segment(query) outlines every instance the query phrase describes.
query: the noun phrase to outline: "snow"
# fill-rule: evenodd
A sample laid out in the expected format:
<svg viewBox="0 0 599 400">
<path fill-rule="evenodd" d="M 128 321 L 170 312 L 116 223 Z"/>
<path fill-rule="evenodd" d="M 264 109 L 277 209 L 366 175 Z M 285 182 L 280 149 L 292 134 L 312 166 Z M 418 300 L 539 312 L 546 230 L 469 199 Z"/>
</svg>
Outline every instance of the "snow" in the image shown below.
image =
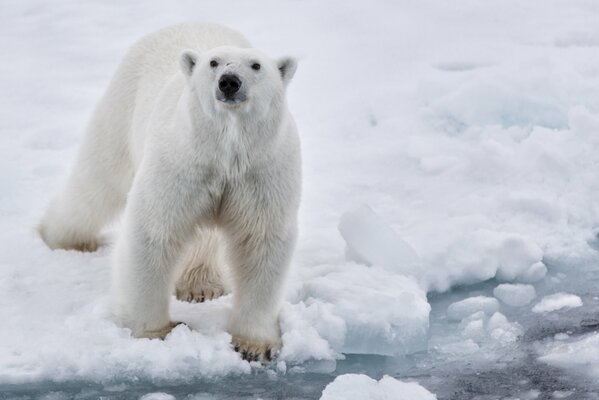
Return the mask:
<svg viewBox="0 0 599 400">
<path fill-rule="evenodd" d="M 475 296 L 477 297 L 472 297 L 450 304 L 447 310 L 447 315 L 450 320 L 459 321 L 466 317 L 481 311 L 488 315 L 495 313 L 499 308 L 499 303 L 495 298 L 482 296 Z"/>
<path fill-rule="evenodd" d="M 363 374 L 345 374 L 339 376 L 331 383 L 326 387 L 321 396 L 320 400 L 345 400 L 349 399 L 360 400 L 436 400 L 437 397 L 418 384 L 413 382 L 403 382 L 387 375 L 377 381 Z"/>
<path fill-rule="evenodd" d="M 44 382 L 166 380 L 170 382 L 248 374 L 260 367 L 243 362 L 230 346 L 225 327 L 231 304 L 230 296 L 202 304 L 171 303 L 172 317 L 185 322 L 165 341 L 135 340 L 105 318 L 111 247 L 120 232 L 118 223 L 106 232 L 109 245 L 92 254 L 48 250 L 33 230 L 48 200 L 59 191 L 77 151 L 87 119 L 128 46 L 144 34 L 181 20 L 196 19 L 225 23 L 244 32 L 257 47 L 273 55 L 297 55 L 299 69 L 289 89 L 289 103 L 301 130 L 304 176 L 298 247 L 281 319 L 284 346 L 275 365 L 267 370 L 279 377 L 310 372 L 333 374 L 337 364 L 350 353 L 423 356 L 469 363 L 477 357 L 493 362 L 501 358 L 498 349 L 516 343 L 523 334 L 522 318 L 554 321 L 550 310 L 592 304 L 574 287 L 564 287 L 587 266 L 596 265 L 599 219 L 599 97 L 598 8 L 593 0 L 533 2 L 460 0 L 453 2 L 345 2 L 324 7 L 318 0 L 246 2 L 56 2 L 28 1 L 3 4 L 0 20 L 0 88 L 5 95 L 0 106 L 0 314 L 0 384 L 26 384 Z M 589 364 L 588 372 L 599 376 L 596 333 L 581 337 L 576 329 L 540 357 L 563 369 Z M 453 289 L 457 293 L 432 316 L 430 298 Z M 464 289 L 488 280 L 496 289 L 481 293 Z M 543 298 L 527 317 L 535 297 L 562 291 L 572 292 Z M 432 318 L 440 325 L 432 337 Z"/>
<path fill-rule="evenodd" d="M 542 298 L 540 302 L 535 305 L 532 309 L 533 312 L 538 313 L 546 313 L 559 310 L 566 308 L 574 308 L 579 307 L 583 305 L 582 301 L 580 297 L 576 295 L 564 293 L 558 293 L 549 295 Z"/>
<path fill-rule="evenodd" d="M 517 307 L 523 306 L 529 304 L 536 296 L 536 291 L 534 286 L 526 284 L 500 284 L 494 289 L 493 294 L 497 298 L 503 303 L 510 306 Z"/>
</svg>

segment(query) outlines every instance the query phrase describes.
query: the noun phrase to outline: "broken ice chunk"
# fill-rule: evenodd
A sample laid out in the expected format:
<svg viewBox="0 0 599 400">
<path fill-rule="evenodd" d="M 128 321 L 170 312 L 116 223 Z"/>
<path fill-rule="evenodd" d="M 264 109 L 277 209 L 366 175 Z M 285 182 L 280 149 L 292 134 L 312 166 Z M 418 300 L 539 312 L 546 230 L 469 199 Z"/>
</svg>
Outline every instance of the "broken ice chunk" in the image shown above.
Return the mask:
<svg viewBox="0 0 599 400">
<path fill-rule="evenodd" d="M 536 282 L 544 278 L 547 272 L 547 268 L 541 260 L 533 265 L 520 276 L 518 280 L 522 282 L 529 283 Z"/>
<path fill-rule="evenodd" d="M 404 382 L 386 375 L 378 382 L 366 375 L 362 374 L 346 374 L 336 377 L 334 381 L 328 384 L 322 393 L 320 400 L 345 400 L 349 399 L 364 400 L 380 399 L 397 400 L 435 400 L 438 398 L 416 382 Z"/>
<path fill-rule="evenodd" d="M 481 311 L 488 315 L 495 313 L 499 308 L 499 303 L 494 297 L 477 296 L 476 297 L 472 297 L 453 303 L 447 308 L 447 315 L 450 320 L 459 321 L 477 312 Z"/>
<path fill-rule="evenodd" d="M 518 323 L 513 323 L 509 322 L 503 314 L 496 312 L 491 317 L 488 322 L 487 329 L 489 333 L 492 338 L 498 341 L 505 342 L 512 342 L 516 341 L 518 336 L 522 334 L 522 329 Z"/>
<path fill-rule="evenodd" d="M 304 284 L 304 295 L 307 303 L 321 302 L 320 312 L 327 311 L 331 320 L 333 315 L 341 318 L 345 323 L 344 327 L 325 326 L 313 325 L 321 337 L 332 337 L 332 330 L 339 330 L 344 337 L 329 341 L 335 351 L 344 353 L 389 355 L 390 356 L 410 354 L 427 349 L 430 306 L 426 297 L 426 293 L 412 278 L 392 273 L 378 266 L 372 267 L 349 263 L 342 270 L 311 279 Z M 313 311 L 311 307 L 307 307 L 302 313 Z"/>
<path fill-rule="evenodd" d="M 493 293 L 495 297 L 505 304 L 515 307 L 523 306 L 529 304 L 536 296 L 536 292 L 534 286 L 525 284 L 500 284 L 494 289 Z"/>
<path fill-rule="evenodd" d="M 583 305 L 582 301 L 580 297 L 572 294 L 562 293 L 557 293 L 555 294 L 546 296 L 538 303 L 533 307 L 532 311 L 536 313 L 543 313 L 555 311 L 559 310 L 563 308 L 574 308 L 579 307 Z"/>
<path fill-rule="evenodd" d="M 364 205 L 355 210 L 342 215 L 338 228 L 346 243 L 346 256 L 348 260 L 368 265 L 377 265 L 389 270 L 400 274 L 417 276 L 420 269 L 421 262 L 420 258 L 413 248 L 408 244 L 380 217 L 368 205 Z"/>
<path fill-rule="evenodd" d="M 153 393 L 149 393 L 144 395 L 139 399 L 142 400 L 173 400 L 177 399 L 173 396 L 169 394 L 162 392 L 157 392 Z"/>
</svg>

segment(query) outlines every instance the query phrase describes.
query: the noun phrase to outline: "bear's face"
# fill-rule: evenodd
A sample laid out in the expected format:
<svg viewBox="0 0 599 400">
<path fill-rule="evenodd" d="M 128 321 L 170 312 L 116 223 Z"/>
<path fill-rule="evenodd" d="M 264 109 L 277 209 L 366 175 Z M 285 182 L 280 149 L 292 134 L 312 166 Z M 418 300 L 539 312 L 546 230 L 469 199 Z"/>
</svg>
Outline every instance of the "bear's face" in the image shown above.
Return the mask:
<svg viewBox="0 0 599 400">
<path fill-rule="evenodd" d="M 186 50 L 181 54 L 180 65 L 190 87 L 192 94 L 197 96 L 203 109 L 206 113 L 214 115 L 220 112 L 238 112 L 265 115 L 276 102 L 283 102 L 285 89 L 295 72 L 296 68 L 296 60 L 287 57 L 277 60 L 273 60 L 257 50 L 231 47 L 219 47 L 200 54 L 190 50 Z"/>
</svg>

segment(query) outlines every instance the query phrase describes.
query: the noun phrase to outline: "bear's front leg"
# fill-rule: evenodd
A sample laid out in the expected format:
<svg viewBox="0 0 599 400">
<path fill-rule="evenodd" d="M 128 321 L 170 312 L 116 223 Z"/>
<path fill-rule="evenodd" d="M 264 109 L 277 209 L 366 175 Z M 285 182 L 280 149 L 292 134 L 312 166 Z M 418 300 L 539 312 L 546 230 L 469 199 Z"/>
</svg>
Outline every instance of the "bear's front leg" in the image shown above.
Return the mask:
<svg viewBox="0 0 599 400">
<path fill-rule="evenodd" d="M 164 338 L 176 324 L 169 320 L 169 303 L 175 280 L 177 262 L 186 243 L 191 238 L 198 222 L 198 213 L 202 198 L 208 198 L 195 188 L 201 187 L 200 183 L 180 175 L 163 176 L 160 171 L 146 173 L 141 169 L 131 191 L 125 214 L 123 231 L 117 244 L 113 269 L 113 314 L 122 325 L 131 329 L 134 337 Z"/>
<path fill-rule="evenodd" d="M 122 237 L 117 244 L 113 269 L 113 314 L 122 326 L 130 328 L 134 337 L 143 338 L 164 338 L 176 324 L 170 321 L 168 312 L 171 289 L 174 275 L 173 267 L 176 263 L 176 254 L 180 247 L 177 240 L 170 240 L 166 238 L 173 233 L 164 232 L 164 239 L 159 239 L 146 230 L 145 224 L 135 221 L 127 215 Z"/>
<path fill-rule="evenodd" d="M 231 241 L 231 263 L 234 288 L 234 303 L 228 331 L 232 336 L 233 346 L 247 361 L 269 362 L 281 346 L 278 316 L 285 279 L 295 241 L 296 231 L 295 222 L 284 224 L 279 221 L 274 222 L 270 220 L 272 215 L 259 214 L 246 210 L 244 214 L 248 219 L 242 218 L 227 227 Z"/>
</svg>

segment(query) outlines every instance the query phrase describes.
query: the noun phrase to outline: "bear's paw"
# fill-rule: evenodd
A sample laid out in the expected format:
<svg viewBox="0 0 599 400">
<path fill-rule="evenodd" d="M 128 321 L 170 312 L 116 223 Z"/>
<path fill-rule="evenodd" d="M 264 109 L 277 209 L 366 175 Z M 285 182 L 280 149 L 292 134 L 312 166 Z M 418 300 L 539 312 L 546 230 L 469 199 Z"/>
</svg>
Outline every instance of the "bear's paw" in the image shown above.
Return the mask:
<svg viewBox="0 0 599 400">
<path fill-rule="evenodd" d="M 279 351 L 281 346 L 280 341 L 261 341 L 249 340 L 239 336 L 232 336 L 232 343 L 235 351 L 239 353 L 244 360 L 249 361 L 258 361 L 262 363 L 270 363 L 275 358 Z"/>
</svg>

